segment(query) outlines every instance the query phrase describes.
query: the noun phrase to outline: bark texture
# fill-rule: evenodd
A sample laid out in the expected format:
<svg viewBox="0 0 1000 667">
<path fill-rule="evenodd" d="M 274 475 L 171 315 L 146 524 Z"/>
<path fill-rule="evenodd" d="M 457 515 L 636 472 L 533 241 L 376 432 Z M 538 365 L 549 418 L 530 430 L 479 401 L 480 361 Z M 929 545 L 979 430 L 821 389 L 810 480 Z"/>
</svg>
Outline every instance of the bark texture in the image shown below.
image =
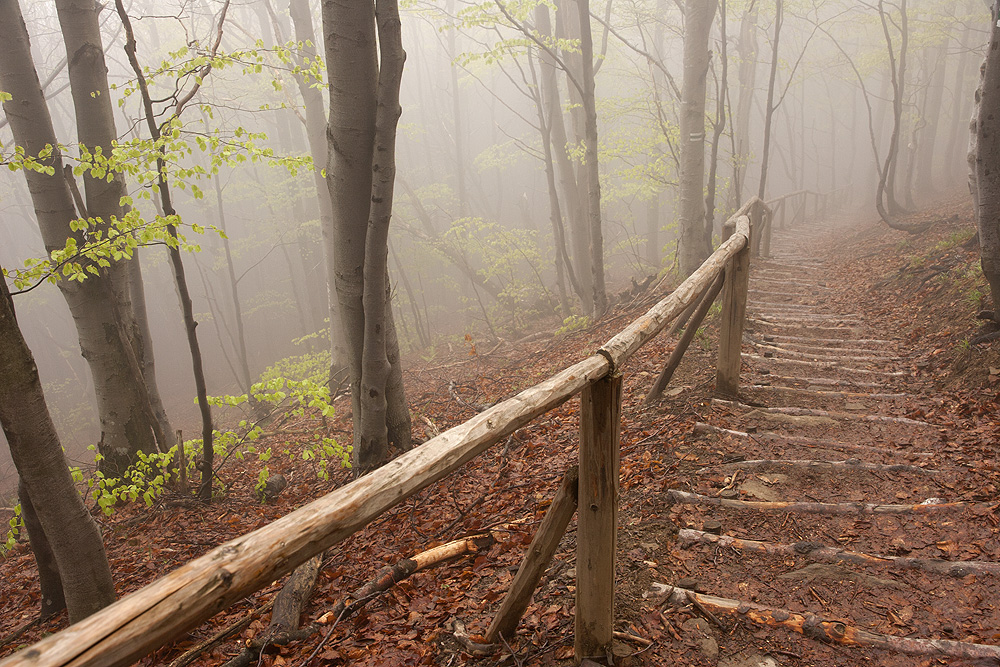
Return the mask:
<svg viewBox="0 0 1000 667">
<path fill-rule="evenodd" d="M 135 451 L 155 452 L 154 425 L 148 416 L 148 401 L 144 405 L 145 385 L 128 362 L 135 356 L 119 318 L 128 308 L 121 290 L 115 290 L 107 272 L 81 282 L 59 281 L 58 286 L 68 305 L 76 326 L 82 353 L 91 368 L 102 432 L 100 450 L 111 469 L 126 466 Z M 58 142 L 31 56 L 28 36 L 16 2 L 10 1 L 0 4 L 0 87 L 13 97 L 3 105 L 16 142 L 29 155 L 37 155 L 48 146 L 57 146 Z M 53 169 L 53 175 L 24 171 L 40 231 L 47 251 L 62 249 L 71 235 L 80 246 L 85 242 L 82 234 L 70 230 L 70 222 L 78 217 L 71 193 L 63 176 L 62 157 L 57 148 L 42 163 Z M 107 195 L 97 191 L 94 206 L 102 207 Z"/>
<path fill-rule="evenodd" d="M 335 270 L 335 281 L 350 364 L 354 434 L 354 465 L 360 474 L 387 461 L 390 446 L 402 451 L 410 447 L 410 423 L 403 390 L 398 348 L 391 312 L 386 266 L 388 226 L 391 213 L 394 172 L 394 134 L 399 113 L 398 90 L 404 56 L 399 35 L 398 9 L 392 0 L 357 5 L 337 0 L 324 0 L 322 4 L 331 109 L 327 133 L 329 150 L 327 180 L 333 208 L 333 232 L 326 237 L 334 246 L 327 251 Z M 380 68 L 376 43 L 376 14 L 382 58 Z"/>
<path fill-rule="evenodd" d="M 76 489 L 47 407 L 34 361 L 18 327 L 11 297 L 5 281 L 0 281 L 0 375 L 0 421 L 23 487 L 49 545 L 57 567 L 71 623 L 79 621 L 114 601 L 114 586 L 100 533 Z M 49 574 L 48 585 L 54 585 Z M 5 0 L 4 5 L 16 4 Z"/>
<path fill-rule="evenodd" d="M 718 4 L 717 0 L 687 0 L 685 5 L 684 68 L 680 122 L 681 145 L 679 198 L 680 202 L 680 268 L 683 276 L 688 276 L 711 254 L 710 239 L 705 239 L 705 128 L 706 84 L 711 55 L 708 48 L 709 34 Z"/>
<path fill-rule="evenodd" d="M 1000 313 L 1000 28 L 997 24 L 1000 19 L 1000 5 L 995 5 L 992 11 L 990 38 L 985 58 L 977 123 L 977 140 L 975 164 L 975 179 L 977 186 L 977 224 L 979 232 L 983 273 L 990 285 L 994 313 Z"/>
</svg>

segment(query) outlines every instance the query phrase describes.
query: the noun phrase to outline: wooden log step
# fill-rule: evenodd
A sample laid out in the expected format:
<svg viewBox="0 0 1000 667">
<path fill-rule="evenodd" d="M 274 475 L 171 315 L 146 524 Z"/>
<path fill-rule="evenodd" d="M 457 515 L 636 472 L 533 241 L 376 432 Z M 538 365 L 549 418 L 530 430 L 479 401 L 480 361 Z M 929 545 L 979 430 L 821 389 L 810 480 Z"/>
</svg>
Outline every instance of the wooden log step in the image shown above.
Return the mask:
<svg viewBox="0 0 1000 667">
<path fill-rule="evenodd" d="M 826 290 L 832 289 L 827 285 L 814 282 L 800 280 L 792 278 L 774 278 L 757 275 L 751 278 L 752 282 L 764 282 L 777 284 L 790 285 L 809 289 Z"/>
<path fill-rule="evenodd" d="M 828 362 L 819 362 L 777 357 L 763 357 L 762 355 L 746 354 L 742 358 L 758 361 L 767 362 L 775 362 L 785 364 L 818 367 L 830 370 L 835 370 L 843 372 L 870 375 L 877 375 L 887 377 L 907 377 L 910 373 L 899 371 L 882 371 L 867 369 L 861 369 L 850 367 L 842 366 L 836 363 Z"/>
<path fill-rule="evenodd" d="M 833 515 L 872 514 L 931 514 L 960 511 L 970 507 L 970 503 L 957 501 L 953 502 L 944 502 L 937 498 L 931 498 L 920 503 L 907 505 L 852 502 L 844 503 L 829 503 L 810 501 L 748 501 L 709 496 L 670 488 L 666 493 L 676 502 L 686 504 L 716 506 L 733 509 L 739 509 Z"/>
<path fill-rule="evenodd" d="M 903 569 L 916 569 L 957 578 L 961 578 L 971 574 L 982 574 L 995 575 L 1000 574 L 1000 563 L 984 561 L 952 561 L 937 559 L 887 556 L 850 551 L 813 542 L 801 542 L 786 544 L 765 542 L 714 534 L 691 529 L 680 529 L 677 540 L 683 544 L 704 544 L 785 557 L 804 557 L 811 561 L 837 564 L 844 563 L 857 564 L 876 567 Z"/>
<path fill-rule="evenodd" d="M 768 290 L 756 289 L 752 288 L 748 290 L 748 294 L 755 294 L 768 296 L 789 297 L 793 298 L 814 297 L 817 295 L 800 292 L 783 292 Z"/>
<path fill-rule="evenodd" d="M 769 442 L 791 446 L 801 446 L 806 448 L 825 449 L 835 451 L 854 451 L 876 453 L 891 456 L 905 456 L 922 458 L 933 456 L 929 452 L 909 452 L 863 444 L 844 442 L 826 439 L 819 439 L 768 432 L 749 433 L 741 431 L 727 429 L 704 423 L 699 422 L 694 425 L 693 433 L 697 436 L 716 435 L 726 435 L 738 438 Z"/>
<path fill-rule="evenodd" d="M 842 333 L 850 336 L 853 332 L 852 328 L 848 327 L 832 327 L 818 326 L 771 321 L 748 316 L 746 321 L 760 326 L 790 330 L 806 330 L 810 332 L 823 333 L 829 335 L 837 333 Z"/>
<path fill-rule="evenodd" d="M 757 312 L 757 319 L 769 323 L 809 323 L 813 322 L 831 324 L 833 323 L 848 326 L 862 326 L 864 323 L 861 319 L 831 315 L 804 315 L 792 317 L 786 317 L 779 314 L 763 312 Z"/>
<path fill-rule="evenodd" d="M 880 389 L 884 387 L 884 383 L 874 383 L 858 381 L 827 378 L 816 378 L 804 376 L 788 376 L 771 373 L 765 373 L 760 375 L 760 380 L 783 382 L 795 385 L 800 385 L 805 384 L 806 388 L 823 387 L 847 387 L 861 389 Z"/>
<path fill-rule="evenodd" d="M 859 470 L 889 472 L 907 472 L 933 475 L 940 474 L 941 471 L 907 464 L 877 464 L 854 459 L 835 461 L 780 459 L 758 459 L 716 464 L 698 470 L 697 474 L 709 474 L 725 470 L 738 469 L 743 470 L 762 467 L 773 468 L 800 468 L 813 469 L 820 468 L 829 470 L 848 471 L 853 472 Z"/>
<path fill-rule="evenodd" d="M 778 342 L 783 343 L 787 342 L 800 343 L 819 343 L 831 345 L 846 344 L 897 345 L 899 341 L 875 339 L 816 338 L 810 337 L 794 336 L 779 334 L 770 334 L 763 336 L 764 342 Z"/>
<path fill-rule="evenodd" d="M 756 344 L 767 345 L 784 350 L 799 352 L 815 352 L 820 354 L 837 353 L 844 353 L 863 356 L 867 356 L 885 360 L 902 361 L 904 357 L 899 356 L 890 351 L 876 350 L 859 347 L 855 348 L 817 345 L 808 345 L 800 343 L 777 341 L 770 336 L 766 336 L 760 341 L 750 341 Z"/>
<path fill-rule="evenodd" d="M 808 416 L 827 417 L 835 419 L 857 420 L 871 422 L 893 423 L 925 428 L 940 428 L 936 425 L 928 422 L 901 417 L 882 415 L 864 415 L 807 408 L 795 407 L 760 407 L 729 400 L 714 398 L 711 403 L 732 408 L 738 408 L 761 411 L 772 414 L 784 414 L 794 416 Z"/>
<path fill-rule="evenodd" d="M 808 613 L 803 614 L 742 601 L 700 594 L 681 588 L 658 584 L 653 584 L 663 591 L 662 595 L 675 605 L 693 604 L 717 616 L 735 621 L 748 621 L 762 626 L 787 629 L 821 641 L 849 646 L 865 646 L 912 655 L 944 656 L 978 660 L 1000 661 L 1000 646 L 989 645 L 938 639 L 925 639 L 882 634 L 860 629 L 837 620 L 830 620 Z"/>
<path fill-rule="evenodd" d="M 863 400 L 867 399 L 882 400 L 889 400 L 913 398 L 912 394 L 898 393 L 871 393 L 836 391 L 826 391 L 804 388 L 754 384 L 749 387 L 757 392 L 790 394 L 814 396 L 824 398 L 839 398 Z"/>
<path fill-rule="evenodd" d="M 747 303 L 752 306 L 774 308 L 780 309 L 813 311 L 817 308 L 824 308 L 825 306 L 814 304 L 801 304 L 789 302 L 782 302 L 766 301 L 755 299 L 751 299 Z"/>
<path fill-rule="evenodd" d="M 842 361 L 861 362 L 874 363 L 900 360 L 900 358 L 867 356 L 843 355 L 828 355 L 790 350 L 777 346 L 764 343 L 758 343 L 754 345 L 759 349 L 779 353 L 785 357 L 792 359 L 803 359 L 815 361 L 828 361 L 834 363 L 838 363 Z"/>
</svg>

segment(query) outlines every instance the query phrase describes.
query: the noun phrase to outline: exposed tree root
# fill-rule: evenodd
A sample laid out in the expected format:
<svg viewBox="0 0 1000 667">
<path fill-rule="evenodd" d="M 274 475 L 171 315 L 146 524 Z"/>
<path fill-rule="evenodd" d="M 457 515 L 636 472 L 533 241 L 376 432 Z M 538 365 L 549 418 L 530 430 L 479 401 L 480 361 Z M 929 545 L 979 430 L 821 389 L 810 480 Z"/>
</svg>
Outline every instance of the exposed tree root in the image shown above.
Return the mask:
<svg viewBox="0 0 1000 667">
<path fill-rule="evenodd" d="M 763 626 L 787 629 L 820 641 L 848 646 L 866 646 L 913 655 L 944 656 L 971 659 L 983 659 L 1000 660 L 1000 646 L 978 644 L 948 640 L 909 638 L 870 632 L 838 621 L 830 620 L 811 614 L 805 614 L 729 599 L 699 594 L 683 589 L 665 586 L 665 597 L 674 605 L 685 605 L 695 598 L 705 608 L 718 617 L 727 618 L 733 621 L 747 621 Z"/>
<path fill-rule="evenodd" d="M 919 504 L 907 505 L 884 505 L 857 502 L 845 503 L 802 502 L 786 501 L 746 501 L 714 497 L 673 489 L 666 491 L 676 502 L 699 505 L 712 505 L 736 509 L 749 509 L 761 511 L 776 511 L 836 515 L 859 514 L 926 514 L 951 511 L 959 511 L 972 506 L 965 502 L 943 502 L 938 499 L 929 499 Z"/>
<path fill-rule="evenodd" d="M 724 435 L 740 438 L 758 440 L 803 447 L 836 450 L 856 451 L 877 453 L 892 456 L 929 457 L 932 453 L 922 452 L 906 452 L 887 448 L 830 440 L 801 437 L 769 432 L 750 433 L 734 430 L 730 430 L 699 422 L 695 424 L 693 432 L 696 436 L 703 436 L 711 434 Z"/>
<path fill-rule="evenodd" d="M 862 470 L 888 472 L 907 472 L 927 474 L 931 475 L 940 474 L 940 471 L 906 464 L 875 464 L 853 459 L 841 461 L 801 460 L 779 459 L 759 459 L 719 464 L 700 469 L 696 474 L 707 474 L 723 470 L 736 468 L 743 469 L 754 467 L 783 468 L 797 468 L 812 469 L 821 468 L 829 470 L 855 471 Z"/>
<path fill-rule="evenodd" d="M 790 544 L 771 543 L 713 534 L 691 529 L 681 529 L 678 533 L 678 540 L 684 543 L 698 543 L 780 556 L 801 556 L 813 561 L 838 564 L 847 563 L 889 568 L 908 569 L 916 569 L 958 578 L 973 574 L 1000 574 L 1000 563 L 980 561 L 951 561 L 936 559 L 885 556 L 845 550 L 812 542 L 801 542 Z"/>
</svg>

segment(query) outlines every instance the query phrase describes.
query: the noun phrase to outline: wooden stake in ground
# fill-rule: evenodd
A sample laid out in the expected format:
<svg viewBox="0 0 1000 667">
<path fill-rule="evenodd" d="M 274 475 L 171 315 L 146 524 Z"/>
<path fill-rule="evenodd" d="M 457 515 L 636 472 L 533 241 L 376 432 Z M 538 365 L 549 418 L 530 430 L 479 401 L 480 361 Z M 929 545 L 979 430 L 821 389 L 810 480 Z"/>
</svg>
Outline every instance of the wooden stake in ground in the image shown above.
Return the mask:
<svg viewBox="0 0 1000 667">
<path fill-rule="evenodd" d="M 620 420 L 622 401 L 622 375 L 615 375 L 600 379 L 587 386 L 581 394 L 579 469 L 579 503 L 577 541 L 577 575 L 575 637 L 575 655 L 578 662 L 588 657 L 605 657 L 610 650 L 612 643 L 618 489 L 620 474 Z"/>
<path fill-rule="evenodd" d="M 702 322 L 722 289 L 725 279 L 725 272 L 722 272 L 710 288 L 702 295 L 695 312 L 677 345 L 670 355 L 664 368 L 651 388 L 645 399 L 645 404 L 648 405 L 658 400 L 676 370 Z"/>
<path fill-rule="evenodd" d="M 763 626 L 788 629 L 808 637 L 831 643 L 849 646 L 868 646 L 906 654 L 955 657 L 970 659 L 1000 660 L 1000 646 L 987 645 L 945 640 L 909 638 L 870 632 L 836 621 L 828 620 L 812 614 L 802 614 L 786 610 L 763 606 L 741 601 L 699 594 L 678 587 L 663 586 L 667 599 L 675 605 L 685 605 L 697 599 L 699 606 L 719 617 L 752 622 Z"/>
</svg>

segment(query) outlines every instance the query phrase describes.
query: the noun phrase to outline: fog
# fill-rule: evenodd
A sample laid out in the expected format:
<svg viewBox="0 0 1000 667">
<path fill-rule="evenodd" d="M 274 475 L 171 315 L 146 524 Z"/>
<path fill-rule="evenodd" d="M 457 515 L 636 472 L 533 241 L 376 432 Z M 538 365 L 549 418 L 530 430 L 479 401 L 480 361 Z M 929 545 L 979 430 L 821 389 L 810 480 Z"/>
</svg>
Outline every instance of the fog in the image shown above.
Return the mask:
<svg viewBox="0 0 1000 667">
<path fill-rule="evenodd" d="M 451 352 L 569 325 L 586 314 L 569 285 L 558 288 L 556 240 L 537 104 L 548 49 L 562 53 L 557 65 L 579 58 L 577 40 L 559 34 L 575 4 L 560 0 L 552 14 L 559 42 L 529 39 L 519 26 L 537 32 L 532 4 L 419 0 L 401 5 L 405 61 L 397 151 L 398 170 L 388 261 L 403 360 L 430 361 Z M 285 358 L 326 349 L 327 287 L 315 184 L 309 167 L 292 170 L 266 159 L 222 165 L 216 176 L 192 174 L 173 202 L 186 224 L 226 227 L 232 266 L 218 233 L 185 234 L 201 251 L 184 253 L 211 395 L 242 393 L 232 278 L 238 286 L 251 378 Z M 883 7 L 897 65 L 902 25 L 898 3 L 788 0 L 781 25 L 766 199 L 802 190 L 841 195 L 860 215 L 874 217 L 880 164 L 886 157 L 894 125 L 892 68 L 879 9 Z M 650 276 L 677 270 L 680 87 L 683 79 L 684 3 L 661 0 L 592 2 L 605 261 L 609 293 L 617 294 Z M 982 0 L 912 0 L 907 4 L 908 40 L 894 194 L 902 208 L 911 209 L 965 183 L 969 118 L 990 17 Z M 309 155 L 302 98 L 294 77 L 296 46 L 287 55 L 274 47 L 294 39 L 286 2 L 234 1 L 221 31 L 225 66 L 214 68 L 183 115 L 181 133 L 192 149 L 177 164 L 209 170 L 210 155 L 197 142 L 213 136 L 235 141 L 260 132 L 256 143 L 280 158 Z M 759 189 L 776 2 L 725 1 L 726 42 L 722 44 L 720 12 L 712 22 L 705 131 L 710 145 L 722 95 L 726 122 L 717 143 L 716 234 L 723 220 Z M 14 297 L 20 326 L 34 354 L 58 430 L 71 461 L 89 465 L 100 432 L 90 375 L 67 306 L 55 286 L 47 282 Z M 163 245 L 139 249 L 161 396 L 175 427 L 195 435 L 199 426 L 191 366 L 177 296 Z M 127 6 L 135 28 L 140 63 L 184 73 L 216 37 L 220 0 L 188 2 L 136 0 Z M 52 3 L 21 0 L 40 81 L 69 164 L 78 152 L 65 49 Z M 9 271 L 46 255 L 23 173 L 5 170 L 0 180 L 0 264 Z M 132 72 L 123 50 L 124 32 L 112 2 L 100 14 L 121 139 L 148 137 Z M 556 76 L 567 136 L 566 153 L 577 165 L 583 159 L 581 107 L 561 69 Z M 145 217 L 156 215 L 147 186 L 134 173 L 126 178 L 128 191 Z M 0 455 L 0 492 L 9 491 L 15 478 L 5 444 Z M 176 77 L 154 76 L 153 98 L 169 96 Z M 10 125 L 0 117 L 0 142 L 5 159 L 14 149 Z M 319 3 L 313 3 L 313 24 L 322 36 Z M 560 202 L 567 222 L 574 202 Z M 726 89 L 721 88 L 726 53 Z"/>
</svg>

